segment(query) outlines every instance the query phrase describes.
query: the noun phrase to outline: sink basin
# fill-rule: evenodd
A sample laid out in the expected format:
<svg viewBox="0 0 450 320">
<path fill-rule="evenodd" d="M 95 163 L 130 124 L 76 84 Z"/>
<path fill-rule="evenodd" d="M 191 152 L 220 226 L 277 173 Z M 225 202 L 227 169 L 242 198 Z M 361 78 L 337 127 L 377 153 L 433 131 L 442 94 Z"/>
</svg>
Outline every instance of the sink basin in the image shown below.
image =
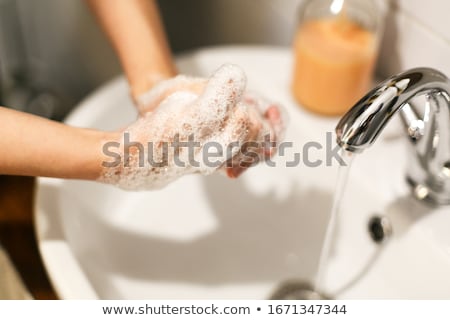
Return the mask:
<svg viewBox="0 0 450 320">
<path fill-rule="evenodd" d="M 285 139 L 294 145 L 276 158 L 276 168 L 263 164 L 251 169 L 236 181 L 218 175 L 184 177 L 160 191 L 132 193 L 97 183 L 43 178 L 38 180 L 35 217 L 39 246 L 50 277 L 60 298 L 72 299 L 266 299 L 285 281 L 313 282 L 330 213 L 339 165 L 336 161 L 328 166 L 309 167 L 304 163 L 291 167 L 286 166 L 309 140 L 321 143 L 325 148 L 309 153 L 310 160 L 325 159 L 326 132 L 333 132 L 338 119 L 318 117 L 303 110 L 294 103 L 289 92 L 291 62 L 290 51 L 285 48 L 255 47 L 221 47 L 197 51 L 178 57 L 178 64 L 181 72 L 206 76 L 226 61 L 242 65 L 248 75 L 250 88 L 263 93 L 286 107 L 291 121 Z M 331 258 L 327 266 L 325 286 L 321 290 L 334 298 L 450 298 L 450 211 L 449 207 L 429 208 L 411 198 L 404 179 L 407 159 L 407 142 L 398 123 L 392 123 L 375 146 L 354 160 L 336 229 Z M 77 107 L 67 120 L 70 125 L 116 130 L 136 118 L 124 77 L 119 77 L 100 88 Z M 370 218 L 377 215 L 386 216 L 392 224 L 393 235 L 382 244 L 375 244 L 367 231 Z"/>
</svg>

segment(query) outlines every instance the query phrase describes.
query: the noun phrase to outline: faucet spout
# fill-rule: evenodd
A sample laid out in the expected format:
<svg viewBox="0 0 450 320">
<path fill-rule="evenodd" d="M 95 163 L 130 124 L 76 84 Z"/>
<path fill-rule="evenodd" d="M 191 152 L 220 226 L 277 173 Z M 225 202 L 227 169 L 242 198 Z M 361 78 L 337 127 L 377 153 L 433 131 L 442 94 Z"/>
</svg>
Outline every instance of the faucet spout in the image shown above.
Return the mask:
<svg viewBox="0 0 450 320">
<path fill-rule="evenodd" d="M 359 153 L 372 145 L 390 120 L 395 114 L 400 113 L 407 126 L 414 153 L 412 164 L 407 179 L 414 189 L 414 193 L 418 198 L 441 204 L 450 204 L 450 81 L 445 75 L 438 71 L 430 68 L 419 68 L 410 70 L 387 79 L 361 99 L 339 122 L 336 128 L 337 142 L 343 149 L 352 152 Z M 413 99 L 419 96 L 425 96 L 425 102 L 421 113 L 423 117 L 419 119 L 412 106 L 415 105 Z"/>
</svg>

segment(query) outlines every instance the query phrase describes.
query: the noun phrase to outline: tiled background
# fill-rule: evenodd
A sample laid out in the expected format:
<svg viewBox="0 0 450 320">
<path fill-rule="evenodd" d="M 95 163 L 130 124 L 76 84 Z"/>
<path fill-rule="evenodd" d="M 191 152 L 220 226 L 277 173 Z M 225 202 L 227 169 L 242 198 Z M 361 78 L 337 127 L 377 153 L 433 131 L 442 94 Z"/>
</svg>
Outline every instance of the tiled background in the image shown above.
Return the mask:
<svg viewBox="0 0 450 320">
<path fill-rule="evenodd" d="M 385 38 L 382 45 L 379 64 L 379 72 L 384 75 L 390 74 L 414 67 L 425 66 L 438 68 L 445 73 L 450 76 L 450 2 L 446 0 L 394 0 L 389 3 L 389 9 L 386 18 L 386 23 Z"/>
</svg>

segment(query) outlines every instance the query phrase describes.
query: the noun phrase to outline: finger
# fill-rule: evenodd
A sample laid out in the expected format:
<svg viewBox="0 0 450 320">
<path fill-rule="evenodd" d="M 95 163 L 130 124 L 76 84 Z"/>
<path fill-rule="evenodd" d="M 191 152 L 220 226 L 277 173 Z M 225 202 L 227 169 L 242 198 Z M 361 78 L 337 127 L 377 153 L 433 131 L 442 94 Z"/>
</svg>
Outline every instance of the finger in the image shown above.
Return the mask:
<svg viewBox="0 0 450 320">
<path fill-rule="evenodd" d="M 275 133 L 268 119 L 260 113 L 255 106 L 250 103 L 248 107 L 248 115 L 249 121 L 248 134 L 245 138 L 245 142 L 242 146 L 240 152 L 227 162 L 225 170 L 228 177 L 233 178 L 237 178 L 249 168 L 257 164 L 262 160 L 272 156 L 276 149 L 273 144 Z M 276 120 L 277 114 L 277 109 L 268 108 L 269 113 L 267 117 L 272 117 Z"/>
<path fill-rule="evenodd" d="M 272 103 L 260 95 L 253 92 L 246 92 L 244 95 L 243 101 L 250 106 L 259 111 L 263 118 L 268 121 L 268 125 L 269 124 L 273 131 L 273 137 L 271 133 L 271 138 L 274 141 L 280 140 L 283 135 L 285 127 L 285 122 L 286 117 L 284 109 L 280 105 Z"/>
<path fill-rule="evenodd" d="M 268 119 L 271 124 L 279 124 L 281 120 L 281 115 L 279 109 L 276 105 L 271 105 L 266 111 L 264 114 L 264 116 Z"/>
<path fill-rule="evenodd" d="M 260 145 L 259 152 L 264 155 L 269 156 L 272 154 L 273 150 L 272 142 L 276 141 L 275 132 L 270 122 L 264 115 L 260 114 L 258 110 L 254 106 L 249 108 L 249 116 L 251 120 L 250 133 L 246 141 L 252 141 L 256 142 Z"/>
<path fill-rule="evenodd" d="M 203 122 L 214 122 L 221 121 L 229 115 L 229 112 L 241 99 L 246 86 L 246 77 L 243 71 L 240 67 L 230 64 L 226 64 L 218 69 L 209 80 L 203 93 L 199 98 L 197 106 L 202 115 L 199 120 Z"/>
<path fill-rule="evenodd" d="M 282 116 L 281 112 L 282 108 L 279 105 L 272 103 L 264 98 L 254 93 L 250 92 L 246 92 L 243 99 L 243 102 L 253 107 L 257 110 L 273 125 L 279 125 L 282 121 Z"/>
<path fill-rule="evenodd" d="M 226 167 L 226 173 L 228 177 L 233 178 L 237 178 L 249 168 L 257 164 L 260 160 L 260 156 L 261 150 L 255 150 L 252 146 L 253 152 L 249 153 L 249 149 L 243 151 L 237 155 L 230 161 L 228 163 Z"/>
<path fill-rule="evenodd" d="M 243 174 L 248 168 L 249 167 L 245 167 L 238 165 L 240 166 L 235 166 L 228 168 L 226 168 L 226 173 L 228 177 L 233 179 L 237 178 Z"/>
<path fill-rule="evenodd" d="M 271 105 L 266 111 L 264 115 L 264 116 L 268 121 L 272 128 L 273 128 L 275 135 L 274 139 L 277 141 L 282 140 L 286 125 L 286 117 L 284 109 L 281 106 L 277 105 Z"/>
<path fill-rule="evenodd" d="M 262 126 L 261 122 L 255 116 L 256 111 L 251 109 L 245 103 L 238 103 L 235 109 L 232 113 L 227 123 L 227 127 L 222 134 L 222 139 L 227 141 L 228 145 L 233 145 L 233 150 L 227 150 L 227 158 L 223 168 L 228 177 L 232 178 L 236 178 L 244 172 L 249 167 L 258 162 L 261 147 L 258 143 L 257 138 Z"/>
<path fill-rule="evenodd" d="M 246 140 L 249 133 L 248 128 L 249 124 L 248 123 L 247 107 L 242 104 L 238 104 L 230 116 L 225 123 L 223 127 L 221 127 L 211 136 L 201 142 L 203 146 L 210 145 L 220 145 L 220 150 L 219 155 L 214 158 L 214 162 L 218 165 L 213 168 L 207 168 L 201 173 L 208 174 L 224 168 L 226 172 L 226 163 L 238 154 L 242 145 Z M 205 152 L 204 148 L 201 152 Z"/>
</svg>

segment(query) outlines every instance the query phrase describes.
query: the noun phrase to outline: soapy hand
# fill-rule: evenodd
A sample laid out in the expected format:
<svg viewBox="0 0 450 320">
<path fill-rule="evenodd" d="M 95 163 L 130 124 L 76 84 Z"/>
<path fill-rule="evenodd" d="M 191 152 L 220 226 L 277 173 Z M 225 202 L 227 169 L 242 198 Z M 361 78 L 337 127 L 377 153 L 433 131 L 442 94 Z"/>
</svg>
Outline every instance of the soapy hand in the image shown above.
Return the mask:
<svg viewBox="0 0 450 320">
<path fill-rule="evenodd" d="M 100 180 L 130 190 L 158 189 L 184 175 L 193 173 L 210 174 L 221 169 L 230 177 L 237 177 L 248 167 L 257 163 L 264 157 L 270 157 L 275 149 L 270 142 L 280 141 L 283 130 L 283 124 L 279 107 L 254 94 L 245 93 L 246 77 L 239 67 L 232 65 L 224 65 L 214 73 L 210 79 L 196 78 L 180 76 L 162 82 L 137 100 L 141 117 L 121 133 L 120 144 L 120 162 L 114 166 L 105 166 L 104 172 Z M 205 160 L 205 152 L 215 156 Z"/>
</svg>

